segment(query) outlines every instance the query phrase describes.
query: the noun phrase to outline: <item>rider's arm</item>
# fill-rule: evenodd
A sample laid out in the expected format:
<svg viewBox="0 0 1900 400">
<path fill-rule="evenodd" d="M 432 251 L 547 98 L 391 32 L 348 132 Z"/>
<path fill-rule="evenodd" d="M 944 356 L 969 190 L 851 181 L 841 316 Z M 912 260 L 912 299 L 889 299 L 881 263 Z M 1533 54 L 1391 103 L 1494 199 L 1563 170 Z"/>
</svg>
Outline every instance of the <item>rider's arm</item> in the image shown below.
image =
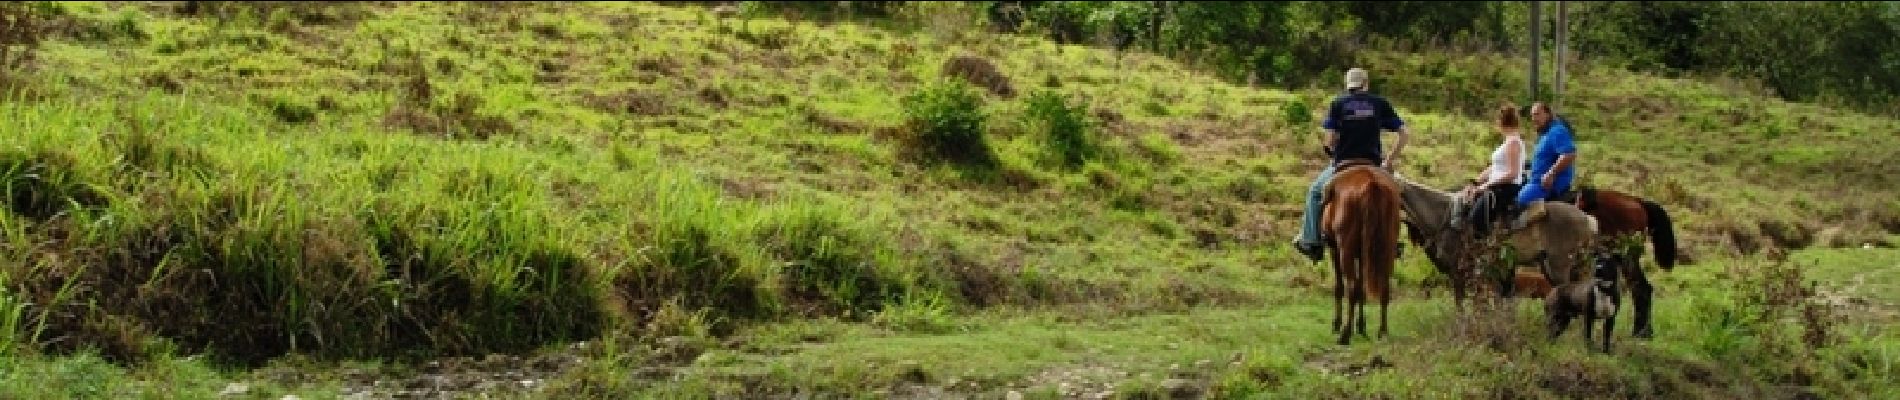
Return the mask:
<svg viewBox="0 0 1900 400">
<path fill-rule="evenodd" d="M 1409 135 L 1409 129 L 1393 107 L 1389 103 L 1381 102 L 1381 107 L 1387 117 L 1382 123 L 1384 129 L 1395 131 L 1397 135 L 1391 154 L 1386 157 L 1385 163 L 1388 168 L 1396 162 L 1399 158 L 1408 141 Z"/>
<path fill-rule="evenodd" d="M 1545 174 L 1554 177 L 1559 173 L 1566 170 L 1572 163 L 1576 155 L 1574 152 L 1561 155 L 1554 164 L 1553 167 Z"/>
<path fill-rule="evenodd" d="M 1391 155 L 1387 157 L 1386 163 L 1388 166 L 1394 163 L 1400 156 L 1408 141 L 1409 135 L 1409 129 L 1402 126 L 1396 129 L 1396 138 Z"/>
<path fill-rule="evenodd" d="M 1549 170 L 1544 173 L 1554 178 L 1561 172 L 1567 170 L 1573 162 L 1576 156 L 1577 150 L 1570 132 L 1565 126 L 1558 126 L 1564 131 L 1552 133 L 1560 133 L 1560 135 L 1554 135 L 1558 140 L 1552 143 L 1555 151 L 1560 155 Z M 1544 177 L 1536 177 L 1541 179 Z"/>
</svg>

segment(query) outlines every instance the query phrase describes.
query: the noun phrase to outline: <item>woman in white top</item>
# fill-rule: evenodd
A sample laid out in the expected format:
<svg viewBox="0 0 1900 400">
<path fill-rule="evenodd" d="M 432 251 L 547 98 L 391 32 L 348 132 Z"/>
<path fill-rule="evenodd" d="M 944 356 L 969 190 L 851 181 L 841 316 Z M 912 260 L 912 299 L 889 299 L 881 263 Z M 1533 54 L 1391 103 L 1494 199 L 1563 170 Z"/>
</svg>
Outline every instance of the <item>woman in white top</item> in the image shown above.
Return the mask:
<svg viewBox="0 0 1900 400">
<path fill-rule="evenodd" d="M 1483 191 L 1488 190 L 1507 191 L 1511 193 L 1499 193 L 1509 198 L 1514 198 L 1516 190 L 1525 182 L 1524 157 L 1526 153 L 1525 144 L 1521 136 L 1521 125 L 1515 107 L 1507 103 L 1497 111 L 1497 126 L 1504 139 L 1490 155 L 1490 164 L 1460 193 L 1466 201 L 1470 201 Z"/>
<path fill-rule="evenodd" d="M 1526 146 L 1520 134 L 1520 120 L 1515 106 L 1507 103 L 1497 111 L 1497 126 L 1504 139 L 1492 152 L 1489 165 L 1460 192 L 1461 203 L 1456 212 L 1457 216 L 1452 222 L 1454 227 L 1464 225 L 1463 221 L 1476 221 L 1477 232 L 1482 235 L 1490 221 L 1513 213 L 1517 193 L 1525 182 L 1527 173 L 1524 166 L 1524 160 L 1527 155 Z M 1484 204 L 1471 205 L 1486 191 L 1493 192 L 1492 200 Z"/>
</svg>

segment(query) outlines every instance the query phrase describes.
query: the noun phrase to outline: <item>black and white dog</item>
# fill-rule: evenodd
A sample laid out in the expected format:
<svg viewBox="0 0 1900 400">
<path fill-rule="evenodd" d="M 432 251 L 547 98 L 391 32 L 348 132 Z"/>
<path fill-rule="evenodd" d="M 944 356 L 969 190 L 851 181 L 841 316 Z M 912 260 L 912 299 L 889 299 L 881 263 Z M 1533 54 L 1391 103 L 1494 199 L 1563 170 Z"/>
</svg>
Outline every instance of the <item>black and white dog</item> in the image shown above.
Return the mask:
<svg viewBox="0 0 1900 400">
<path fill-rule="evenodd" d="M 1620 292 L 1617 284 L 1620 268 L 1625 260 L 1617 252 L 1598 250 L 1594 258 L 1592 277 L 1565 284 L 1552 290 L 1546 297 L 1545 311 L 1549 320 L 1550 340 L 1560 337 L 1572 318 L 1584 317 L 1584 337 L 1587 343 L 1591 338 L 1591 331 L 1596 319 L 1602 319 L 1602 352 L 1609 352 L 1611 334 L 1620 300 Z"/>
</svg>

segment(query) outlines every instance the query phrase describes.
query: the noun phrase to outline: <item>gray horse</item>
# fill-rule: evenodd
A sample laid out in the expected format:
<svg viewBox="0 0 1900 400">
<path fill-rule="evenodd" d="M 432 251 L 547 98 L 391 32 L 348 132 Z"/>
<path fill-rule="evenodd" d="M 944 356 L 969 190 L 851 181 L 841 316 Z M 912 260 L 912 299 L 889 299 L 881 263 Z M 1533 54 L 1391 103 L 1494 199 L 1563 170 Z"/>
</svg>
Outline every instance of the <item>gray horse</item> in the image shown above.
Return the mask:
<svg viewBox="0 0 1900 400">
<path fill-rule="evenodd" d="M 1468 283 L 1480 272 L 1497 287 L 1502 298 L 1513 295 L 1513 270 L 1516 265 L 1538 265 L 1552 286 L 1570 282 L 1578 259 L 1574 256 L 1592 246 L 1596 231 L 1594 219 L 1572 205 L 1555 202 L 1534 203 L 1503 231 L 1491 236 L 1502 241 L 1496 245 L 1477 239 L 1469 228 L 1456 228 L 1453 220 L 1463 206 L 1455 192 L 1443 191 L 1421 185 L 1395 173 L 1394 180 L 1400 184 L 1404 221 L 1409 241 L 1422 248 L 1435 268 L 1449 278 L 1454 294 L 1454 303 L 1461 308 L 1467 295 Z M 1526 254 L 1532 257 L 1513 257 L 1515 262 L 1499 263 L 1481 271 L 1477 268 L 1483 253 L 1495 254 L 1502 247 L 1512 248 L 1514 254 Z"/>
</svg>

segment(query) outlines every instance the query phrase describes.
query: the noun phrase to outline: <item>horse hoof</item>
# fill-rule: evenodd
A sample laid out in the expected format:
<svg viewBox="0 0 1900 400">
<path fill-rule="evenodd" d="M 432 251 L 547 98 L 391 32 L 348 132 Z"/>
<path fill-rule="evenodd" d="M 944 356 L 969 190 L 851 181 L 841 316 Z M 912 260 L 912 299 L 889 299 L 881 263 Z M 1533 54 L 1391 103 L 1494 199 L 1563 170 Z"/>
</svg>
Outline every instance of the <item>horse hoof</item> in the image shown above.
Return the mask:
<svg viewBox="0 0 1900 400">
<path fill-rule="evenodd" d="M 1649 329 L 1641 329 L 1633 332 L 1633 337 L 1640 339 L 1653 339 L 1653 332 Z"/>
</svg>

